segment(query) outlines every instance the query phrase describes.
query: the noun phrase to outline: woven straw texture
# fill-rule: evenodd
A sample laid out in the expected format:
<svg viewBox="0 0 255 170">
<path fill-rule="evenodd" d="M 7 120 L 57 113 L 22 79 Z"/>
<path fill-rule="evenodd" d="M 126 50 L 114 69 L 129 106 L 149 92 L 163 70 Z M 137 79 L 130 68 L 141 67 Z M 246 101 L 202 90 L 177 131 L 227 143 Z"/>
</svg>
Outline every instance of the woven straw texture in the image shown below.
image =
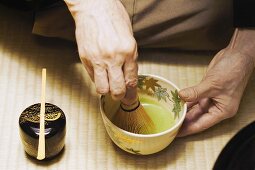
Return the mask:
<svg viewBox="0 0 255 170">
<path fill-rule="evenodd" d="M 120 169 L 126 170 L 130 169 L 161 169 L 200 170 L 211 169 L 217 157 L 224 146 L 233 135 L 243 127 L 255 119 L 255 76 L 254 73 L 247 88 L 237 115 L 233 118 L 226 120 L 204 132 L 196 135 L 176 139 L 171 145 L 164 150 L 156 154 L 148 156 L 137 156 L 126 153 L 118 148 L 112 143 L 105 130 L 99 110 L 98 96 L 95 92 L 95 89 L 80 61 L 74 44 L 64 41 L 37 37 L 31 34 L 32 24 L 32 16 L 24 13 L 12 11 L 0 6 L 0 170 L 27 170 L 43 169 L 55 170 L 53 169 L 68 170 L 102 170 L 107 169 L 111 170 Z M 18 124 L 18 120 L 19 116 L 24 109 L 32 104 L 40 102 L 41 76 L 41 68 L 47 67 L 47 78 L 46 101 L 54 104 L 58 106 L 65 112 L 67 119 L 67 128 L 66 145 L 64 150 L 61 155 L 52 160 L 44 162 L 37 161 L 27 156 L 24 151 L 19 137 Z M 139 60 L 140 72 L 154 74 L 162 76 L 174 82 L 181 88 L 187 87 L 198 83 L 201 79 L 205 71 L 206 67 L 212 58 L 213 54 L 203 53 L 184 53 L 152 49 L 150 50 L 141 50 Z"/>
</svg>

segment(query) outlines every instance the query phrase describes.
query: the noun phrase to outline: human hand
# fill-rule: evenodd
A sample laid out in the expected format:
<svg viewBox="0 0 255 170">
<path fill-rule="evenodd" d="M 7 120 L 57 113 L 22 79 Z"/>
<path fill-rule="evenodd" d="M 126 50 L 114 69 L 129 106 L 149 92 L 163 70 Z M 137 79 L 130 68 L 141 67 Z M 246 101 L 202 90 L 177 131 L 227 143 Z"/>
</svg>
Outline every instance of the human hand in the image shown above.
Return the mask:
<svg viewBox="0 0 255 170">
<path fill-rule="evenodd" d="M 136 61 L 137 57 L 137 46 L 133 34 L 130 19 L 125 9 L 119 0 L 65 0 L 72 15 L 75 21 L 76 27 L 76 38 L 79 54 L 82 62 L 91 78 L 95 83 L 96 89 L 99 94 L 107 94 L 109 91 L 114 99 L 121 99 L 125 96 L 126 88 L 135 87 L 137 83 L 138 66 Z"/>
<path fill-rule="evenodd" d="M 254 68 L 254 62 L 253 57 L 245 54 L 241 53 L 235 49 L 228 47 L 217 54 L 210 63 L 205 75 L 202 80 L 198 85 L 184 89 L 179 92 L 180 97 L 185 101 L 188 102 L 188 111 L 181 130 L 178 135 L 179 137 L 189 135 L 195 133 L 200 132 L 216 124 L 223 120 L 231 117 L 235 115 L 238 109 L 242 95 L 247 84 L 249 78 Z"/>
</svg>

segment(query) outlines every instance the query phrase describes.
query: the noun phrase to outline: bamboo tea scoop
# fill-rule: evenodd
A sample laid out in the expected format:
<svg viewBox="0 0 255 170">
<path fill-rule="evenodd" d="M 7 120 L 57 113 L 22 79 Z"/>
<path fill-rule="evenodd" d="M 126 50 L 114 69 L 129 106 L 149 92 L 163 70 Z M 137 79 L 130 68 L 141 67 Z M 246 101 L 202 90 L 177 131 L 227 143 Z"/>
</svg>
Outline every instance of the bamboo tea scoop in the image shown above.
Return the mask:
<svg viewBox="0 0 255 170">
<path fill-rule="evenodd" d="M 38 149 L 37 158 L 38 160 L 42 160 L 45 159 L 45 97 L 46 81 L 46 68 L 42 69 L 42 80 L 41 95 L 41 99 L 40 116 L 40 123 L 39 140 Z"/>
<path fill-rule="evenodd" d="M 19 130 L 22 143 L 27 154 L 38 160 L 50 159 L 54 157 L 59 154 L 64 147 L 65 143 L 66 129 L 66 118 L 64 112 L 57 106 L 53 104 L 45 102 L 46 96 L 45 98 L 46 86 L 46 69 L 42 69 L 42 77 L 41 98 L 41 102 L 33 104 L 25 109 L 21 114 L 19 118 Z"/>
</svg>

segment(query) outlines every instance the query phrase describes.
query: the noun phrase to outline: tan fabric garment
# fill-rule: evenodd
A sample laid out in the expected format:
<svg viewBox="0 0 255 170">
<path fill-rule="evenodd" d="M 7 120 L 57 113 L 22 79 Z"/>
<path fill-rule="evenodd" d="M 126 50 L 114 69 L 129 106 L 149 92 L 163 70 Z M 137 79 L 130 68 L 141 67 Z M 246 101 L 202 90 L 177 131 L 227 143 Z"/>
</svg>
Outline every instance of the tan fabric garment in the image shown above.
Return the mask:
<svg viewBox="0 0 255 170">
<path fill-rule="evenodd" d="M 233 32 L 232 23 L 232 0 L 122 0 L 123 5 L 125 6 L 132 22 L 134 34 L 139 46 L 152 48 L 159 47 L 188 50 L 218 50 L 225 47 L 228 43 Z M 74 23 L 68 10 L 62 2 L 48 9 L 38 12 L 36 18 L 33 30 L 33 33 L 45 36 L 54 37 L 58 37 L 70 40 L 75 40 L 74 35 Z"/>
<path fill-rule="evenodd" d="M 73 41 L 75 40 L 75 25 L 73 19 L 66 6 L 61 2 L 60 2 L 46 9 L 40 11 L 36 13 L 35 20 L 32 32 L 39 35 L 49 37 L 57 37 Z"/>
</svg>

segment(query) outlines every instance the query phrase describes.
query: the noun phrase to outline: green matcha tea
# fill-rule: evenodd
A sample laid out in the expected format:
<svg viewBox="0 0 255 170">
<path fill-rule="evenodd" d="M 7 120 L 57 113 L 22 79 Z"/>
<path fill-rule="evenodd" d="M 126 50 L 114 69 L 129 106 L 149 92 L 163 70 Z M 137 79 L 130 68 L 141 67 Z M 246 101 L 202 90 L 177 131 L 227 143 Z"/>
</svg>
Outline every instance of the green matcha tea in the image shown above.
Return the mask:
<svg viewBox="0 0 255 170">
<path fill-rule="evenodd" d="M 144 108 L 147 113 L 151 119 L 154 123 L 156 128 L 154 132 L 151 133 L 159 133 L 164 131 L 172 127 L 175 123 L 174 116 L 170 111 L 170 110 L 166 108 L 167 107 L 162 105 L 154 99 L 150 98 L 151 97 L 140 95 L 142 96 L 139 96 L 140 101 Z"/>
</svg>

